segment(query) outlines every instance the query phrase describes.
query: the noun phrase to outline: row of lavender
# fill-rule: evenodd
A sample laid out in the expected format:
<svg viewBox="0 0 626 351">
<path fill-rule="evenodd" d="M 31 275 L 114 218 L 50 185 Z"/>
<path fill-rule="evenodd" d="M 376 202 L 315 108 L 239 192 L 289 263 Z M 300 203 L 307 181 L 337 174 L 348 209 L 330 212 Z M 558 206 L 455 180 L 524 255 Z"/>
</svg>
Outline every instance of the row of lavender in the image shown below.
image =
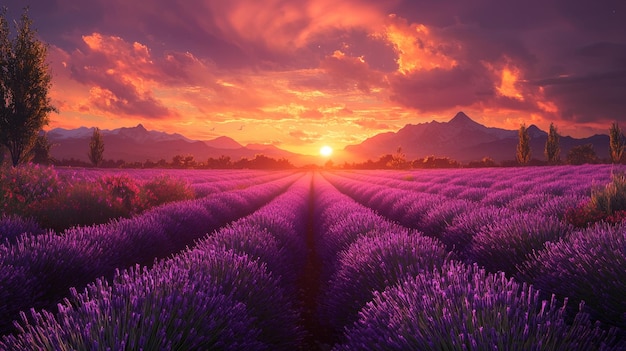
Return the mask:
<svg viewBox="0 0 626 351">
<path fill-rule="evenodd" d="M 24 234 L 14 242 L 6 242 L 0 246 L 0 330 L 2 335 L 11 330 L 12 321 L 17 318 L 19 312 L 31 308 L 51 308 L 65 295 L 70 287 L 82 287 L 100 276 L 111 277 L 116 269 L 128 267 L 135 264 L 150 265 L 157 258 L 166 257 L 182 249 L 204 235 L 256 210 L 286 190 L 301 174 L 283 173 L 278 175 L 268 175 L 269 179 L 264 177 L 254 179 L 234 180 L 230 188 L 235 188 L 240 184 L 244 189 L 216 193 L 200 199 L 177 202 L 157 207 L 133 218 L 114 220 L 106 224 L 73 228 L 59 234 L 52 232 L 41 234 Z M 252 182 L 258 184 L 250 186 Z"/>
<path fill-rule="evenodd" d="M 259 183 L 259 180 L 268 180 L 277 179 L 289 172 L 282 172 L 255 170 L 192 170 L 170 169 L 149 170 L 137 169 L 92 169 L 56 168 L 57 171 L 62 178 L 74 181 L 96 181 L 104 175 L 121 175 L 128 176 L 138 181 L 147 181 L 159 176 L 165 176 L 177 179 L 183 179 L 190 183 L 196 194 L 199 197 L 205 196 L 215 192 L 230 190 L 234 188 L 241 188 Z"/>
<path fill-rule="evenodd" d="M 297 278 L 302 272 L 306 258 L 306 244 L 301 234 L 305 229 L 310 192 L 311 175 L 302 177 L 291 186 L 288 191 L 254 213 L 235 222 L 200 240 L 194 248 L 188 249 L 170 259 L 158 262 L 150 269 L 136 267 L 118 272 L 111 283 L 101 278 L 90 284 L 81 292 L 73 290 L 71 296 L 61 305 L 58 314 L 32 311 L 30 318 L 23 313 L 19 334 L 4 337 L 0 344 L 1 349 L 83 349 L 87 350 L 154 349 L 292 350 L 302 346 L 304 335 L 300 320 L 301 310 L 298 300 Z"/>
<path fill-rule="evenodd" d="M 495 349 L 518 350 L 560 349 L 569 350 L 618 349 L 623 346 L 612 331 L 607 333 L 592 323 L 586 313 L 576 313 L 573 321 L 566 323 L 565 303 L 557 301 L 553 296 L 544 301 L 536 289 L 508 278 L 502 273 L 492 274 L 474 264 L 463 264 L 437 240 L 389 221 L 341 193 L 321 177 L 315 177 L 315 214 L 318 236 L 318 252 L 324 265 L 322 277 L 324 282 L 319 302 L 319 321 L 331 338 L 328 342 L 335 343 L 334 350 L 411 349 Z"/>
<path fill-rule="evenodd" d="M 375 349 L 493 349 L 530 350 L 535 349 L 616 350 L 625 345 L 590 321 L 586 313 L 569 313 L 565 303 L 506 277 L 504 273 L 489 273 L 475 264 L 461 262 L 460 250 L 452 253 L 432 234 L 426 235 L 388 220 L 341 193 L 317 173 L 312 182 L 309 176 L 300 178 L 287 192 L 259 210 L 201 240 L 196 247 L 147 269 L 136 268 L 121 271 L 110 282 L 104 277 L 91 284 L 82 292 L 75 292 L 62 304 L 58 313 L 34 312 L 23 317 L 18 335 L 4 337 L 0 349 L 249 349 L 295 349 L 315 345 L 302 343 L 306 335 L 302 327 L 305 306 L 299 300 L 311 255 L 318 256 L 321 290 L 317 300 L 316 319 L 321 328 L 315 335 L 338 350 Z M 230 206 L 215 208 L 216 213 L 228 213 Z M 335 182 L 344 179 L 330 174 L 323 175 Z M 386 187 L 378 190 L 391 192 L 395 189 Z M 310 230 L 314 241 L 308 242 Z"/>
<path fill-rule="evenodd" d="M 609 166 L 582 166 L 575 167 L 518 169 L 500 169 L 478 173 L 474 170 L 467 172 L 411 172 L 412 178 L 400 178 L 392 173 L 325 173 L 325 177 L 341 191 L 389 219 L 439 240 L 460 259 L 469 264 L 476 263 L 491 272 L 501 271 L 519 281 L 531 284 L 543 291 L 544 295 L 555 294 L 560 298 L 570 298 L 570 306 L 584 300 L 586 308 L 594 317 L 611 326 L 626 328 L 626 270 L 626 225 L 600 223 L 585 229 L 578 229 L 563 220 L 567 209 L 589 199 L 592 185 L 608 182 L 616 169 Z M 498 199 L 489 193 L 480 199 L 469 200 L 449 195 L 452 191 L 444 186 L 447 181 L 452 189 L 467 184 L 470 189 L 484 189 L 502 196 Z M 429 180 L 437 191 L 426 191 Z M 470 191 L 464 188 L 457 195 Z"/>
</svg>

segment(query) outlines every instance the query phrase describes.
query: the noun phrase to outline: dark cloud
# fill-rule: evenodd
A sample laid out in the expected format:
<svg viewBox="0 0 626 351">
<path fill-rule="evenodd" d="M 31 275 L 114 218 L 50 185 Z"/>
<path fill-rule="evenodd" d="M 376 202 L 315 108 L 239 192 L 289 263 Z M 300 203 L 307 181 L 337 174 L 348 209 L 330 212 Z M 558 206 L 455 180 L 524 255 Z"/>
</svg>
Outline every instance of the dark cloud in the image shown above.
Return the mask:
<svg viewBox="0 0 626 351">
<path fill-rule="evenodd" d="M 343 88 L 348 88 L 355 84 L 357 88 L 365 93 L 369 93 L 371 88 L 383 85 L 384 75 L 370 68 L 363 58 L 355 57 L 349 57 L 337 50 L 332 56 L 328 56 L 321 62 L 320 67 L 330 75 L 331 79 L 334 84 Z"/>
<path fill-rule="evenodd" d="M 442 69 L 435 69 L 427 71 L 418 71 L 408 75 L 396 75 L 390 78 L 391 94 L 390 98 L 394 101 L 398 102 L 405 106 L 411 107 L 424 112 L 437 112 L 444 111 L 457 106 L 467 106 L 493 99 L 496 93 L 489 72 L 485 69 L 479 70 L 456 67 L 450 70 Z"/>
</svg>

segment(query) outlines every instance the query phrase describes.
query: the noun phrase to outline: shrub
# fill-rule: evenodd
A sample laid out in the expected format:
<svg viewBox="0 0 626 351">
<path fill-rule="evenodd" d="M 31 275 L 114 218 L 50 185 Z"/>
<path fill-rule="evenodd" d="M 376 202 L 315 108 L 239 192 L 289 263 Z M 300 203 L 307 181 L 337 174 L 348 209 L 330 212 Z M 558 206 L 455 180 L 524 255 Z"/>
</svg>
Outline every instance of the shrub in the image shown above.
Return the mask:
<svg viewBox="0 0 626 351">
<path fill-rule="evenodd" d="M 24 215 L 31 204 L 57 195 L 59 190 L 59 180 L 58 175 L 54 168 L 30 164 L 17 167 L 3 168 L 0 174 L 0 210 L 6 214 L 11 214 Z"/>
<path fill-rule="evenodd" d="M 615 340 L 615 334 L 605 332 L 590 322 L 588 316 L 582 313 L 577 314 L 571 325 L 566 324 L 565 304 L 560 304 L 553 298 L 547 301 L 539 299 L 539 292 L 530 286 L 507 279 L 503 273 L 490 274 L 476 265 L 467 266 L 451 261 L 433 272 L 422 273 L 380 293 L 360 312 L 360 319 L 346 331 L 346 343 L 336 346 L 334 350 L 509 350 L 596 350 L 602 348 L 610 350 L 619 350 L 622 345 L 611 345 Z"/>
<path fill-rule="evenodd" d="M 522 262 L 535 251 L 543 249 L 544 243 L 557 241 L 572 232 L 573 228 L 557 219 L 529 213 L 522 213 L 516 212 L 505 219 L 485 226 L 474 236 L 469 253 L 470 259 L 485 267 L 489 272 L 503 271 L 510 275 L 517 272 L 516 265 Z"/>
<path fill-rule="evenodd" d="M 626 217 L 626 175 L 622 173 L 612 173 L 610 182 L 603 187 L 596 187 L 592 189 L 591 196 L 589 201 L 578 206 L 568 209 L 565 216 L 566 220 L 576 227 L 582 228 L 587 227 L 591 224 L 604 220 L 610 223 L 617 223 Z"/>
<path fill-rule="evenodd" d="M 237 302 L 223 293 L 221 287 L 192 279 L 186 271 L 177 266 L 168 271 L 157 274 L 137 269 L 126 271 L 116 277 L 113 286 L 100 279 L 89 286 L 84 293 L 79 294 L 74 290 L 71 298 L 59 306 L 59 312 L 56 316 L 44 311 L 40 313 L 31 310 L 31 321 L 23 313 L 20 327 L 21 335 L 5 337 L 4 346 L 11 349 L 45 349 L 51 347 L 55 349 L 100 350 L 215 349 L 231 350 L 248 349 L 256 350 L 269 348 L 258 341 L 259 332 L 244 303 Z"/>
<path fill-rule="evenodd" d="M 489 206 L 484 206 L 473 207 L 469 206 L 467 211 L 460 213 L 455 217 L 447 228 L 443 230 L 439 238 L 446 246 L 448 250 L 453 250 L 462 257 L 466 257 L 468 248 L 473 240 L 474 236 L 481 231 L 485 227 L 504 220 L 513 214 L 508 208 Z"/>
<path fill-rule="evenodd" d="M 320 321 L 325 324 L 338 336 L 344 327 L 358 319 L 357 313 L 367 302 L 371 300 L 375 291 L 381 291 L 389 286 L 394 285 L 407 276 L 412 276 L 424 271 L 431 270 L 435 267 L 441 266 L 447 256 L 447 252 L 442 244 L 431 238 L 423 236 L 415 232 L 411 233 L 405 230 L 380 233 L 374 236 L 361 237 L 346 250 L 339 254 L 339 262 L 337 271 L 327 285 L 328 289 L 320 301 Z"/>
<path fill-rule="evenodd" d="M 626 223 L 613 226 L 606 223 L 601 223 L 576 233 L 557 242 L 547 244 L 545 249 L 532 254 L 527 261 L 520 265 L 520 278 L 548 292 L 569 297 L 577 301 L 583 300 L 594 311 L 593 315 L 597 318 L 611 324 L 626 328 L 626 300 L 623 295 L 626 290 L 626 249 Z"/>
<path fill-rule="evenodd" d="M 140 187 L 138 195 L 141 206 L 141 208 L 149 208 L 169 202 L 180 201 L 194 198 L 194 192 L 189 183 L 181 179 L 175 179 L 167 175 L 163 175 L 150 180 L 145 183 Z"/>
<path fill-rule="evenodd" d="M 596 188 L 592 190 L 591 197 L 589 204 L 590 207 L 598 211 L 607 215 L 611 215 L 616 211 L 621 211 L 626 210 L 626 175 L 623 173 L 613 173 L 612 176 L 611 182 L 607 184 L 604 188 Z"/>
<path fill-rule="evenodd" d="M 475 206 L 473 203 L 466 200 L 440 200 L 438 204 L 432 207 L 427 213 L 422 223 L 415 228 L 422 231 L 426 235 L 436 237 L 440 237 L 442 233 L 453 220 L 457 216 L 465 212 L 470 208 Z"/>
<path fill-rule="evenodd" d="M 0 320 L 0 332 L 6 332 L 12 319 L 17 317 L 17 313 L 30 307 L 45 308 L 51 308 L 61 297 L 66 295 L 68 291 L 68 276 L 74 286 L 83 286 L 101 274 L 102 268 L 98 259 L 97 248 L 90 245 L 82 245 L 71 238 L 50 233 L 35 236 L 29 235 L 20 236 L 14 245 L 6 246 L 0 246 L 0 272 L 7 270 L 12 271 L 17 270 L 21 273 L 13 277 L 8 277 L 5 273 L 0 273 L 0 279 L 9 278 L 8 282 L 1 281 L 0 286 L 4 290 L 4 299 L 0 301 L 5 314 Z"/>
<path fill-rule="evenodd" d="M 166 263 L 186 268 L 185 269 L 194 281 L 202 282 L 209 286 L 216 285 L 221 287 L 224 294 L 232 297 L 236 301 L 246 304 L 247 311 L 256 321 L 255 325 L 260 329 L 259 340 L 272 346 L 271 350 L 293 350 L 302 342 L 303 334 L 299 317 L 295 310 L 292 296 L 288 296 L 280 286 L 278 279 L 268 272 L 265 265 L 254 260 L 243 254 L 237 253 L 231 250 L 225 251 L 221 249 L 207 251 L 199 249 L 190 251 Z"/>
<path fill-rule="evenodd" d="M 114 207 L 121 207 L 128 213 L 138 212 L 140 205 L 138 196 L 139 192 L 139 186 L 136 180 L 128 175 L 124 174 L 120 174 L 118 175 L 104 175 L 99 181 L 109 201 L 111 201 Z"/>
<path fill-rule="evenodd" d="M 130 217 L 131 211 L 118 199 L 106 193 L 99 183 L 92 183 L 80 182 L 78 183 L 68 184 L 55 196 L 32 204 L 27 212 L 33 216 L 42 227 L 51 229 L 60 232 L 73 226 L 82 226 L 105 223 L 113 218 L 124 217 Z"/>
<path fill-rule="evenodd" d="M 43 234 L 44 232 L 35 221 L 31 218 L 24 218 L 16 216 L 10 216 L 2 215 L 0 218 L 0 242 L 7 240 L 13 243 L 21 234 L 26 233 L 35 234 L 33 235 Z"/>
</svg>

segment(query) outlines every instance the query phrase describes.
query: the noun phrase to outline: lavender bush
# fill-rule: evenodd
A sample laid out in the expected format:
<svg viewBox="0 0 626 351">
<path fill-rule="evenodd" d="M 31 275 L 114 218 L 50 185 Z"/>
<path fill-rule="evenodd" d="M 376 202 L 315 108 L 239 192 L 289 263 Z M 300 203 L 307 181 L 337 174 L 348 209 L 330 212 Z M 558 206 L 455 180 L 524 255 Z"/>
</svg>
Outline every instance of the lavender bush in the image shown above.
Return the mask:
<svg viewBox="0 0 626 351">
<path fill-rule="evenodd" d="M 238 191 L 236 195 L 226 192 L 192 202 L 175 203 L 154 209 L 134 218 L 117 220 L 104 225 L 72 228 L 61 235 L 52 233 L 41 235 L 24 235 L 14 244 L 0 245 L 0 271 L 23 267 L 24 274 L 21 278 L 32 287 L 28 294 L 23 293 L 17 280 L 0 281 L 0 287 L 14 298 L 0 302 L 4 315 L 0 316 L 0 335 L 11 330 L 11 321 L 17 318 L 19 311 L 31 308 L 50 308 L 64 296 L 70 287 L 81 287 L 101 276 L 111 277 L 116 268 L 125 268 L 137 263 L 144 265 L 151 265 L 155 258 L 163 258 L 183 248 L 195 240 L 235 219 L 252 212 L 258 208 L 251 207 L 231 207 L 238 204 L 242 206 L 260 206 L 287 189 L 300 175 L 293 175 L 270 183 L 254 186 Z M 228 213 L 224 216 L 209 208 L 212 203 L 219 202 L 221 198 L 230 199 Z M 0 272 L 0 279 L 9 276 Z M 189 214 L 195 215 L 190 219 Z"/>
<path fill-rule="evenodd" d="M 593 316 L 607 323 L 626 328 L 626 299 L 624 299 L 626 288 L 626 223 L 621 225 L 613 226 L 606 224 L 599 224 L 585 230 L 573 234 L 556 242 L 547 244 L 545 249 L 532 254 L 526 262 L 520 263 L 520 279 L 527 281 L 548 292 L 568 297 L 576 301 L 584 301 L 592 310 Z"/>
<path fill-rule="evenodd" d="M 23 313 L 18 336 L 7 337 L 2 343 L 12 349 L 69 349 L 100 350 L 123 349 L 209 349 L 214 348 L 235 350 L 243 348 L 257 350 L 270 348 L 258 340 L 260 332 L 255 326 L 255 319 L 249 315 L 245 303 L 235 301 L 232 297 L 224 294 L 224 289 L 208 280 L 197 279 L 182 265 L 175 265 L 148 271 L 137 268 L 126 271 L 116 276 L 112 286 L 101 279 L 90 285 L 80 295 L 74 290 L 71 297 L 61 305 L 56 316 L 45 311 L 39 312 L 31 311 L 30 319 Z"/>
<path fill-rule="evenodd" d="M 346 331 L 346 342 L 336 346 L 333 350 L 502 350 L 618 350 L 625 345 L 617 345 L 614 334 L 608 333 L 591 323 L 586 315 L 581 313 L 574 318 L 571 325 L 566 322 L 565 305 L 553 298 L 549 300 L 540 300 L 538 291 L 527 285 L 518 283 L 511 279 L 507 279 L 503 273 L 491 274 L 475 265 L 467 266 L 453 261 L 432 272 L 422 273 L 380 293 L 361 311 L 359 320 Z"/>
<path fill-rule="evenodd" d="M 356 320 L 358 311 L 372 298 L 375 291 L 383 291 L 386 287 L 394 285 L 406 276 L 412 276 L 441 265 L 447 256 L 447 252 L 441 243 L 417 233 L 404 230 L 398 231 L 382 232 L 374 236 L 364 236 L 358 239 L 346 250 L 339 253 L 338 262 L 338 267 L 319 303 L 320 309 L 320 319 L 333 332 L 338 336 L 344 327 Z"/>
<path fill-rule="evenodd" d="M 480 231 L 474 235 L 468 255 L 471 261 L 476 262 L 491 272 L 502 271 L 510 275 L 517 273 L 516 265 L 523 261 L 534 252 L 543 249 L 545 243 L 557 241 L 573 231 L 573 227 L 555 218 L 527 213 L 518 212 L 499 222 L 492 223 L 482 227 Z"/>
<path fill-rule="evenodd" d="M 31 218 L 24 218 L 13 215 L 14 216 L 0 215 L 0 242 L 8 241 L 13 243 L 20 235 L 25 233 L 34 235 L 43 234 L 45 231 L 41 229 L 37 223 Z"/>
</svg>

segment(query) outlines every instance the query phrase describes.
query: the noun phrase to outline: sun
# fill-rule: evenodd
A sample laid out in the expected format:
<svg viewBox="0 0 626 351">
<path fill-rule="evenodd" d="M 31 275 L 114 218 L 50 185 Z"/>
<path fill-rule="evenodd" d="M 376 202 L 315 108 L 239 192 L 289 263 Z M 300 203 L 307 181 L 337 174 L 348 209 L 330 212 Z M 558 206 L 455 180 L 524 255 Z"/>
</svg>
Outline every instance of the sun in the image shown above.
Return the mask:
<svg viewBox="0 0 626 351">
<path fill-rule="evenodd" d="M 324 145 L 320 150 L 320 155 L 324 157 L 328 157 L 332 155 L 333 151 L 333 150 L 330 146 Z"/>
</svg>

